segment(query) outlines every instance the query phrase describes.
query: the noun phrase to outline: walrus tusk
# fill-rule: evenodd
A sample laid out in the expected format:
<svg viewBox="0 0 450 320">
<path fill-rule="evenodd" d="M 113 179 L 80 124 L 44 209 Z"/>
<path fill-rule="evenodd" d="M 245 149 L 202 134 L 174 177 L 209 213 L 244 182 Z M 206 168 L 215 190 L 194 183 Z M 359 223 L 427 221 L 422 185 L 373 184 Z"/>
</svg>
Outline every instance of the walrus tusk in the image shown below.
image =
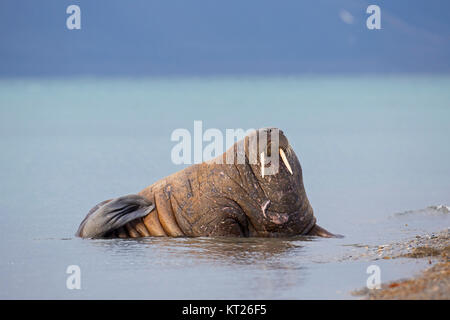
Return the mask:
<svg viewBox="0 0 450 320">
<path fill-rule="evenodd" d="M 279 152 L 282 159 L 289 172 L 290 172 L 292 176 L 293 174 L 293 172 L 288 161 L 286 156 L 284 152 L 281 148 L 279 148 Z"/>
<path fill-rule="evenodd" d="M 266 210 L 269 204 L 270 204 L 270 200 L 267 200 L 261 207 L 263 215 L 264 215 L 265 218 L 266 216 Z"/>
<path fill-rule="evenodd" d="M 261 161 L 261 173 L 263 179 L 265 174 L 265 172 L 264 174 L 265 168 L 265 160 L 264 153 L 263 151 L 260 155 Z"/>
</svg>

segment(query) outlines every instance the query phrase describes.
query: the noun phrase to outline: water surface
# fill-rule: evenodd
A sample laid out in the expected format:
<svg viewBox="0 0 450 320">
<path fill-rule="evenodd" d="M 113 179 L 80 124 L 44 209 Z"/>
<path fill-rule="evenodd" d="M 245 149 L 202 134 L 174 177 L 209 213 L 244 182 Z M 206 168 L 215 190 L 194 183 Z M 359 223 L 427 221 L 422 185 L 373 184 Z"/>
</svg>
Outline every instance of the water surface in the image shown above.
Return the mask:
<svg viewBox="0 0 450 320">
<path fill-rule="evenodd" d="M 366 285 L 366 268 L 373 263 L 381 266 L 382 282 L 410 276 L 424 268 L 426 261 L 401 259 L 389 261 L 360 257 L 365 247 L 403 240 L 419 234 L 441 230 L 449 226 L 449 214 L 431 206 L 450 203 L 450 150 L 447 145 L 450 138 L 450 76 L 360 76 L 306 77 L 291 78 L 162 78 L 112 79 L 103 78 L 57 79 L 0 79 L 0 259 L 0 298 L 62 298 L 142 298 L 273 299 L 352 298 L 350 291 Z M 295 238 L 291 239 L 187 239 L 148 238 L 137 240 L 82 240 L 72 236 L 89 208 L 104 199 L 137 192 L 159 179 L 184 167 L 171 163 L 170 152 L 175 143 L 169 140 L 175 128 L 193 129 L 193 120 L 202 120 L 204 129 L 249 128 L 276 126 L 283 129 L 298 156 L 303 168 L 305 187 L 319 224 L 334 232 L 346 235 L 341 239 Z M 81 268 L 82 290 L 66 289 L 66 267 L 77 264 Z"/>
</svg>

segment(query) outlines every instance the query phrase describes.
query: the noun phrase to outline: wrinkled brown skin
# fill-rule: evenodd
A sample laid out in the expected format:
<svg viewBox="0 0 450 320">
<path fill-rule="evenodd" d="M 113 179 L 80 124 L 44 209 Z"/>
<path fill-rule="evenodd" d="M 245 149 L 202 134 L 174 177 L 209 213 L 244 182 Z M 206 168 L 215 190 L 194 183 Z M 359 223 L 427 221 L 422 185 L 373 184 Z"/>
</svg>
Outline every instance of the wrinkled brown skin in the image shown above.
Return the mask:
<svg viewBox="0 0 450 320">
<path fill-rule="evenodd" d="M 162 179 L 138 193 L 155 204 L 156 208 L 145 217 L 133 221 L 121 228 L 112 232 L 107 236 L 125 238 L 129 237 L 166 236 L 176 237 L 185 236 L 193 237 L 200 236 L 270 237 L 286 237 L 298 235 L 314 235 L 331 238 L 333 234 L 318 226 L 304 188 L 300 163 L 286 138 L 280 129 L 280 146 L 285 152 L 293 172 L 292 176 L 280 159 L 278 174 L 262 176 L 259 155 L 257 164 L 250 164 L 248 160 L 249 136 L 238 142 L 225 153 L 221 155 L 223 164 L 217 164 L 216 159 L 191 166 Z M 237 164 L 237 145 L 245 143 L 245 164 Z M 226 153 L 234 153 L 235 164 L 225 164 Z M 266 150 L 270 148 L 270 127 L 267 131 Z M 258 150 L 258 155 L 263 150 Z"/>
</svg>

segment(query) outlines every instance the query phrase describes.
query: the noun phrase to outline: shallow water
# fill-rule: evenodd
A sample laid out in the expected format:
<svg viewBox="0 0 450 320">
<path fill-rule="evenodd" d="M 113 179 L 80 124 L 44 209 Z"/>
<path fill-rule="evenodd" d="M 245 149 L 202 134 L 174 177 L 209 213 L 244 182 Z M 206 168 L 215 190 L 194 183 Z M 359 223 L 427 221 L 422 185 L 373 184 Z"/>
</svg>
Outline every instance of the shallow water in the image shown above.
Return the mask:
<svg viewBox="0 0 450 320">
<path fill-rule="evenodd" d="M 450 77 L 415 76 L 365 77 L 343 77 L 255 78 L 117 79 L 6 79 L 0 80 L 0 244 L 0 298 L 214 298 L 272 299 L 351 298 L 350 291 L 366 286 L 366 268 L 372 264 L 380 265 L 382 282 L 410 276 L 422 269 L 427 261 L 406 259 L 380 260 L 362 256 L 365 247 L 404 240 L 419 234 L 441 230 L 449 227 L 449 214 L 443 208 L 427 208 L 432 205 L 449 205 L 450 174 L 448 142 L 450 138 Z M 170 133 L 177 128 L 193 129 L 193 120 L 203 120 L 203 128 L 254 128 L 273 126 L 282 128 L 300 159 L 303 169 L 305 187 L 319 224 L 333 232 L 345 235 L 342 239 L 297 238 L 291 239 L 197 239 L 81 240 L 73 236 L 81 220 L 92 206 L 105 199 L 135 192 L 165 176 L 184 167 L 171 163 L 170 152 L 175 143 L 170 141 Z M 70 264 L 81 267 L 81 290 L 68 290 L 66 269 Z"/>
</svg>

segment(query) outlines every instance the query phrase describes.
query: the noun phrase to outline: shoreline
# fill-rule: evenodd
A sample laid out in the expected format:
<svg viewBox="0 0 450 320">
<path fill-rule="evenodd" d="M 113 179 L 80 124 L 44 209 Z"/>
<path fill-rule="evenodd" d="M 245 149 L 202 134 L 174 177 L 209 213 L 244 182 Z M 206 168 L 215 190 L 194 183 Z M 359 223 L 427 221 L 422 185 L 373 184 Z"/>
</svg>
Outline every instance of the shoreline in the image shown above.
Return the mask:
<svg viewBox="0 0 450 320">
<path fill-rule="evenodd" d="M 371 289 L 365 288 L 353 291 L 351 295 L 358 296 L 363 299 L 374 300 L 450 300 L 450 244 L 449 229 L 441 232 L 423 236 L 417 236 L 412 240 L 379 247 L 378 252 L 381 259 L 394 259 L 398 258 L 419 259 L 426 259 L 431 266 L 423 270 L 419 274 L 407 279 L 402 279 L 382 284 L 380 289 Z"/>
</svg>

